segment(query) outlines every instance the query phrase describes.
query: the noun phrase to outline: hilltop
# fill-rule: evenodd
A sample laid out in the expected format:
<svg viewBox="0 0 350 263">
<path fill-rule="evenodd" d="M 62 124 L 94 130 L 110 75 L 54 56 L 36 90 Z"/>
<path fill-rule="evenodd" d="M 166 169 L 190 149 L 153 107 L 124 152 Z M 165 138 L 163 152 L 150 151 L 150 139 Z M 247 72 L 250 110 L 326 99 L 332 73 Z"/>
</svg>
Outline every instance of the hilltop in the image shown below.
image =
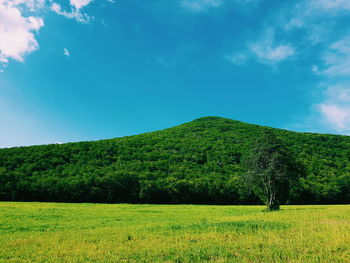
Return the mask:
<svg viewBox="0 0 350 263">
<path fill-rule="evenodd" d="M 241 188 L 238 178 L 244 172 L 242 164 L 243 157 L 249 149 L 260 132 L 265 129 L 271 129 L 290 150 L 298 161 L 305 167 L 305 176 L 301 178 L 298 188 L 293 190 L 290 203 L 350 203 L 350 136 L 303 133 L 271 128 L 218 117 L 204 117 L 172 128 L 133 136 L 89 142 L 83 142 L 0 149 L 0 200 L 15 201 L 97 202 L 174 203 L 244 204 L 249 203 L 259 203 L 258 199 Z"/>
</svg>

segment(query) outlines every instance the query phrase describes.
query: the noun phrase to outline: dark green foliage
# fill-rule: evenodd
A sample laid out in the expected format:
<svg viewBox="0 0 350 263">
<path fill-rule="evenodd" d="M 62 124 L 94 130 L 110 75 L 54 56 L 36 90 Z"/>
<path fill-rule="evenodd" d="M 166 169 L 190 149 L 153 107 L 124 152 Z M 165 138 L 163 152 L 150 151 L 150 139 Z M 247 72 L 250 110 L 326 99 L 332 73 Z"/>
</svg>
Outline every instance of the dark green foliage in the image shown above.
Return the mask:
<svg viewBox="0 0 350 263">
<path fill-rule="evenodd" d="M 295 182 L 303 175 L 303 169 L 295 162 L 294 158 L 287 149 L 271 130 L 264 130 L 255 143 L 251 146 L 252 150 L 247 157 L 245 163 L 247 168 L 245 173 L 241 177 L 243 182 L 267 205 L 267 211 L 279 210 L 280 203 L 285 203 L 289 198 L 289 193 L 291 186 Z"/>
<path fill-rule="evenodd" d="M 250 150 L 250 146 L 260 132 L 269 128 L 240 122 L 223 118 L 206 117 L 175 127 L 160 131 L 133 136 L 92 142 L 69 143 L 60 145 L 49 145 L 0 149 L 0 200 L 31 201 L 84 202 L 196 203 L 219 204 L 251 204 L 260 203 L 259 198 L 245 191 L 239 179 L 244 172 L 243 158 Z M 306 176 L 301 178 L 298 184 L 293 186 L 288 203 L 350 203 L 350 137 L 345 136 L 298 133 L 274 128 L 274 133 L 286 146 L 295 159 L 306 168 Z"/>
</svg>

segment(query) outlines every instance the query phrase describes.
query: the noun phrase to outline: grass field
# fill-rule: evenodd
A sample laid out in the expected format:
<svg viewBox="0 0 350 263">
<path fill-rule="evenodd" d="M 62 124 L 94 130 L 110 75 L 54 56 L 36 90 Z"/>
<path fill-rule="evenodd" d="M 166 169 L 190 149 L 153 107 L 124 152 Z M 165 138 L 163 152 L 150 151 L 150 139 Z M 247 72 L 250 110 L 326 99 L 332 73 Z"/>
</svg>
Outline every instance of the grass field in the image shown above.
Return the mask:
<svg viewBox="0 0 350 263">
<path fill-rule="evenodd" d="M 0 202 L 0 262 L 209 262 L 321 262 L 350 262 L 350 206 L 283 206 L 281 211 L 266 213 L 261 206 L 216 206 L 194 205 L 152 205 L 100 204 L 30 203 Z"/>
</svg>

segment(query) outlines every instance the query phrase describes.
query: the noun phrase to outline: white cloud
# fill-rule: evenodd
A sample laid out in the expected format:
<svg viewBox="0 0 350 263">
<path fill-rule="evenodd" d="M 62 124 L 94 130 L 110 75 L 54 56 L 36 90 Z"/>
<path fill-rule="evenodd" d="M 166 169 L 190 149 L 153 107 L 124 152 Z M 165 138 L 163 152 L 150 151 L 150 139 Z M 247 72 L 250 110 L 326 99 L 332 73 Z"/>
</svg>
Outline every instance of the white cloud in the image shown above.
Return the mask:
<svg viewBox="0 0 350 263">
<path fill-rule="evenodd" d="M 78 9 L 74 7 L 72 9 L 70 12 L 63 10 L 62 9 L 60 5 L 56 3 L 52 3 L 51 8 L 51 10 L 58 14 L 71 19 L 75 19 L 79 22 L 84 23 L 88 23 L 91 19 L 87 14 L 81 13 L 80 9 Z"/>
<path fill-rule="evenodd" d="M 298 54 L 301 58 L 312 57 L 313 61 L 308 67 L 311 71 L 319 79 L 314 86 L 319 88 L 308 92 L 313 95 L 311 110 L 306 118 L 308 120 L 303 126 L 315 128 L 323 131 L 350 134 L 350 37 L 348 37 L 348 30 L 340 31 L 339 22 L 346 16 L 350 16 L 350 0 L 302 0 L 277 15 L 270 25 L 271 31 L 279 32 L 279 37 L 283 37 L 284 42 L 277 43 L 271 34 L 261 41 L 256 43 L 251 46 L 251 50 L 263 61 L 284 59 L 296 54 L 296 48 L 288 44 L 288 39 L 292 39 L 297 46 Z M 314 102 L 317 96 L 319 102 Z"/>
<path fill-rule="evenodd" d="M 250 45 L 249 46 L 250 51 L 254 54 L 261 63 L 267 64 L 271 64 L 273 65 L 294 55 L 295 51 L 294 47 L 288 44 L 283 44 L 277 43 L 274 36 L 274 32 L 272 29 L 268 29 L 265 34 L 261 40 Z"/>
<path fill-rule="evenodd" d="M 350 107 L 343 106 L 342 108 L 341 106 L 334 104 L 321 104 L 319 107 L 320 112 L 322 113 L 326 121 L 332 130 L 339 132 L 347 133 L 350 132 Z"/>
<path fill-rule="evenodd" d="M 204 11 L 208 9 L 213 7 L 217 7 L 221 5 L 222 4 L 222 0 L 181 0 L 180 5 L 184 8 L 195 12 L 199 12 Z"/>
<path fill-rule="evenodd" d="M 270 45 L 266 45 L 263 43 L 256 43 L 251 46 L 251 49 L 260 60 L 264 62 L 271 63 L 276 63 L 286 59 L 287 58 L 295 54 L 295 52 L 294 48 L 289 45 L 280 45 L 274 46 Z"/>
<path fill-rule="evenodd" d="M 10 60 L 15 60 L 20 62 L 24 61 L 25 56 L 38 49 L 40 44 L 36 41 L 36 36 L 44 25 L 43 12 L 41 11 L 49 5 L 51 10 L 68 18 L 72 18 L 82 23 L 87 23 L 92 19 L 88 15 L 81 12 L 81 9 L 85 7 L 94 0 L 70 0 L 71 12 L 64 11 L 59 4 L 51 2 L 53 0 L 0 0 L 0 70 L 3 71 L 3 68 L 6 67 Z"/>
<path fill-rule="evenodd" d="M 338 85 L 333 86 L 329 86 L 325 91 L 324 97 L 324 101 L 315 106 L 320 114 L 321 119 L 328 127 L 330 129 L 337 132 L 345 133 L 350 134 L 350 86 L 345 82 Z"/>
<path fill-rule="evenodd" d="M 329 102 L 334 103 L 342 104 L 350 106 L 349 101 L 350 103 L 350 86 L 345 83 L 344 83 L 341 85 L 330 86 L 325 92 L 326 97 L 327 97 Z"/>
<path fill-rule="evenodd" d="M 311 45 L 313 45 L 326 42 L 332 30 L 336 25 L 337 18 L 343 15 L 349 15 L 350 7 L 350 0 L 305 0 L 301 1 L 297 1 L 297 5 L 282 13 L 281 18 L 276 24 L 283 24 L 286 31 L 290 30 L 303 28 L 306 32 L 305 39 L 309 40 Z"/>
<path fill-rule="evenodd" d="M 317 105 L 317 108 L 320 114 L 321 119 L 326 123 L 331 130 L 338 132 L 349 134 L 350 132 L 350 84 L 349 80 L 350 76 L 350 37 L 346 37 L 343 39 L 332 43 L 322 57 L 322 64 L 319 66 L 324 69 L 320 71 L 318 66 L 314 66 L 317 70 L 314 71 L 315 74 L 325 78 L 327 82 L 338 83 L 335 85 L 330 85 L 325 91 L 322 102 Z"/>
<path fill-rule="evenodd" d="M 350 1 L 348 0 L 313 0 L 309 2 L 310 6 L 311 7 L 315 9 L 316 8 L 325 10 L 329 11 L 333 10 L 334 11 L 339 11 L 350 10 Z"/>
<path fill-rule="evenodd" d="M 300 0 L 288 7 L 268 18 L 265 33 L 259 38 L 248 42 L 246 49 L 224 57 L 229 61 L 237 65 L 241 65 L 254 58 L 259 62 L 274 67 L 278 63 L 297 55 L 305 63 L 312 60 L 312 64 L 306 66 L 318 79 L 314 84 L 318 89 L 306 92 L 313 96 L 311 100 L 311 110 L 306 117 L 298 118 L 309 120 L 302 125 L 308 128 L 312 127 L 314 131 L 321 130 L 350 134 L 350 40 L 348 28 L 344 27 L 344 18 L 350 18 L 350 0 Z"/>
<path fill-rule="evenodd" d="M 327 51 L 323 57 L 324 65 L 327 68 L 322 72 L 325 74 L 332 77 L 343 76 L 350 76 L 350 37 L 347 37 L 330 45 Z"/>
<path fill-rule="evenodd" d="M 81 8 L 82 9 L 91 3 L 94 0 L 70 0 L 70 6 L 71 10 L 67 11 L 63 10 L 60 4 L 53 2 L 51 5 L 51 10 L 58 14 L 68 18 L 75 19 L 79 22 L 84 23 L 89 23 L 91 19 L 91 17 L 86 14 L 81 12 Z"/>
<path fill-rule="evenodd" d="M 24 16 L 18 6 L 14 5 L 16 3 L 21 4 L 25 4 L 25 1 L 0 1 L 0 64 L 4 65 L 8 63 L 9 59 L 13 59 L 18 61 L 23 62 L 24 56 L 37 49 L 39 46 L 35 38 L 35 34 L 44 26 L 44 22 L 42 18 L 35 16 Z M 33 1 L 29 1 L 30 7 L 34 7 Z"/>
<path fill-rule="evenodd" d="M 91 0 L 70 0 L 71 7 L 72 6 L 76 8 L 76 9 L 80 9 L 88 5 L 93 1 Z"/>
<path fill-rule="evenodd" d="M 290 9 L 290 11 L 283 14 L 286 17 L 291 16 L 288 21 L 286 25 L 291 28 L 296 27 L 305 27 L 314 26 L 314 22 L 320 18 L 330 18 L 340 14 L 342 12 L 346 12 L 350 11 L 350 0 L 305 0 L 303 1 L 299 1 L 294 7 Z M 316 23 L 316 26 L 322 27 L 322 25 Z"/>
<path fill-rule="evenodd" d="M 68 57 L 70 57 L 70 51 L 66 48 L 63 49 L 63 54 Z"/>
<path fill-rule="evenodd" d="M 312 66 L 312 72 L 316 75 L 321 78 L 321 85 L 326 87 L 325 91 L 321 96 L 321 102 L 313 106 L 314 112 L 310 115 L 315 116 L 314 121 L 323 123 L 327 130 L 339 133 L 350 134 L 350 84 L 349 80 L 350 76 L 350 38 L 345 30 L 342 34 L 337 34 L 335 38 L 331 33 L 337 25 L 338 18 L 343 15 L 349 15 L 350 7 L 350 0 L 313 0 L 311 1 L 305 1 L 294 13 L 295 17 L 300 21 L 299 26 L 305 30 L 310 37 L 308 38 L 310 47 L 316 44 L 322 45 L 325 52 L 318 57 L 320 62 Z"/>
<path fill-rule="evenodd" d="M 90 4 L 93 0 L 70 0 L 70 5 L 71 11 L 67 11 L 63 10 L 60 4 L 54 2 L 51 6 L 51 10 L 58 14 L 68 18 L 75 19 L 79 22 L 84 23 L 89 23 L 92 18 L 86 14 L 81 12 L 81 9 L 85 7 Z"/>
<path fill-rule="evenodd" d="M 1 3 L 2 1 L 5 5 L 12 6 L 20 6 L 25 8 L 32 12 L 34 12 L 44 7 L 45 5 L 46 0 L 2 0 Z"/>
<path fill-rule="evenodd" d="M 265 31 L 262 37 L 258 41 L 252 42 L 247 44 L 246 50 L 241 50 L 225 56 L 227 60 L 236 65 L 242 65 L 246 63 L 249 59 L 254 58 L 260 63 L 268 65 L 274 67 L 279 63 L 283 61 L 296 54 L 296 50 L 291 44 L 287 44 L 281 41 L 277 41 L 275 37 L 275 29 L 269 26 Z"/>
<path fill-rule="evenodd" d="M 264 33 L 259 40 L 254 42 L 248 43 L 246 49 L 242 49 L 238 51 L 225 56 L 228 61 L 236 65 L 243 65 L 250 59 L 255 58 L 257 62 L 268 65 L 274 67 L 279 63 L 283 61 L 296 54 L 296 50 L 292 45 L 281 42 L 276 40 L 275 35 L 275 29 L 271 27 L 266 29 Z"/>
</svg>

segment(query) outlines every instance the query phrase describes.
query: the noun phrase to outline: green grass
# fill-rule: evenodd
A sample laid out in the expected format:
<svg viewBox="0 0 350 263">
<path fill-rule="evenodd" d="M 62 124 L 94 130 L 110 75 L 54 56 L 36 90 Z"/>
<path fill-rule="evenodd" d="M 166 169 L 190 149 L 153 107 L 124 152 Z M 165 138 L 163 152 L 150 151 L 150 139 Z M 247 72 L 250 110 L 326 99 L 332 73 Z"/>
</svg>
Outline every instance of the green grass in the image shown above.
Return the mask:
<svg viewBox="0 0 350 263">
<path fill-rule="evenodd" d="M 350 262 L 350 206 L 283 206 L 280 212 L 262 212 L 263 206 L 216 206 L 194 205 L 152 205 L 100 204 L 29 203 L 0 202 L 0 262 L 136 262 L 277 262 Z"/>
</svg>

